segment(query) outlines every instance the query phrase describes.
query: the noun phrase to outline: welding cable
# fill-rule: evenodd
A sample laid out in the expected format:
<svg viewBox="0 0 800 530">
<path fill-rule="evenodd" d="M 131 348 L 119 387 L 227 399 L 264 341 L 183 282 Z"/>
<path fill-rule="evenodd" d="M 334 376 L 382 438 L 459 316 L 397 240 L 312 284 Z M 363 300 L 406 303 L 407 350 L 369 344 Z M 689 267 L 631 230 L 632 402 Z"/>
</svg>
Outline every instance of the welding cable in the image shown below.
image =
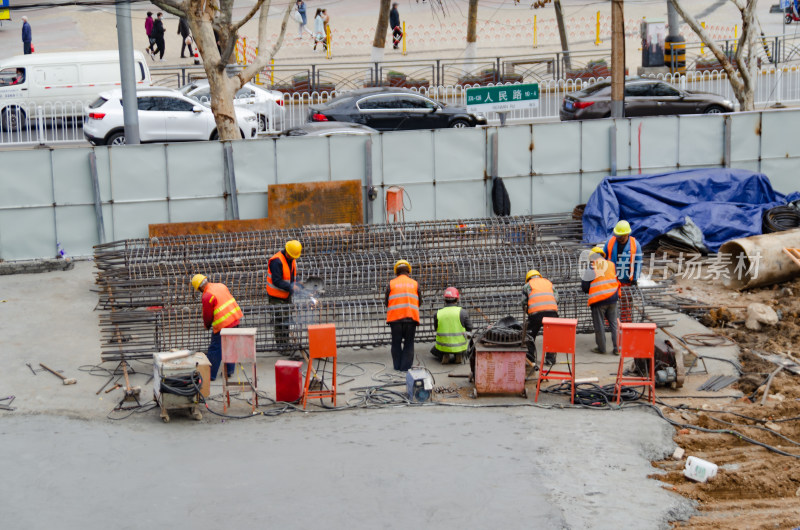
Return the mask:
<svg viewBox="0 0 800 530">
<path fill-rule="evenodd" d="M 781 455 L 800 459 L 800 454 L 792 454 L 767 444 L 751 438 L 737 431 L 729 429 L 710 429 L 689 424 L 680 423 L 665 416 L 663 412 L 658 406 L 650 405 L 650 408 L 654 410 L 659 416 L 667 422 L 676 427 L 690 429 L 702 432 L 717 434 L 729 434 L 749 443 L 760 446 L 770 451 Z"/>
<path fill-rule="evenodd" d="M 192 397 L 199 393 L 202 382 L 201 376 L 197 370 L 188 375 L 169 377 L 163 377 L 161 381 L 161 392 L 187 397 Z"/>
<path fill-rule="evenodd" d="M 593 383 L 580 383 L 575 385 L 575 402 L 585 406 L 596 407 L 602 407 L 609 406 L 616 401 L 615 384 L 609 384 L 602 387 Z M 626 402 L 639 400 L 645 392 L 635 390 L 635 388 L 626 386 L 621 389 L 621 401 Z M 542 392 L 565 395 L 570 395 L 571 384 L 567 382 L 541 389 Z"/>
</svg>

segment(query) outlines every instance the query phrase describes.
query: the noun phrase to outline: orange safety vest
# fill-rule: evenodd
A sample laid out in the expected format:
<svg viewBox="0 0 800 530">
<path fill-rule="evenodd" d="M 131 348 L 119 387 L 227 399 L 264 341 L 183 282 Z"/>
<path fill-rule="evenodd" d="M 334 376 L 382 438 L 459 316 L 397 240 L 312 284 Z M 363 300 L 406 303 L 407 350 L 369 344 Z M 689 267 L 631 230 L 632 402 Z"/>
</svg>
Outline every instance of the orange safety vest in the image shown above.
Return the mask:
<svg viewBox="0 0 800 530">
<path fill-rule="evenodd" d="M 534 277 L 529 280 L 528 284 L 531 290 L 528 296 L 527 312 L 530 314 L 546 311 L 557 311 L 558 309 L 553 289 L 553 285 L 549 280 L 539 277 Z"/>
<path fill-rule="evenodd" d="M 637 244 L 636 239 L 632 236 L 629 237 L 630 245 L 630 273 L 628 277 L 631 282 L 634 277 L 637 248 Z M 612 235 L 607 244 L 606 251 L 606 258 L 611 259 L 612 251 L 616 243 L 616 236 Z M 619 258 L 624 249 L 620 249 L 617 256 Z"/>
<path fill-rule="evenodd" d="M 616 274 L 616 269 L 614 265 L 611 261 L 604 259 L 596 259 L 594 263 L 596 277 L 590 284 L 588 301 L 588 305 L 590 306 L 607 299 L 613 296 L 620 289 L 620 283 Z"/>
<path fill-rule="evenodd" d="M 270 266 L 271 261 L 278 258 L 282 264 L 282 279 L 286 281 L 291 281 L 296 275 L 296 260 L 292 261 L 291 270 L 283 253 L 279 251 L 268 260 L 267 268 L 268 266 L 266 291 L 270 296 L 283 299 L 288 299 L 291 293 L 288 291 L 281 289 L 274 285 Z"/>
<path fill-rule="evenodd" d="M 412 318 L 415 322 L 419 323 L 419 308 L 418 283 L 410 277 L 401 274 L 390 281 L 390 287 L 387 311 L 387 322 L 397 321 L 406 318 Z"/>
<path fill-rule="evenodd" d="M 210 300 L 213 305 L 213 316 L 212 327 L 213 333 L 218 333 L 223 329 L 235 325 L 243 317 L 243 313 L 238 304 L 226 286 L 220 283 L 210 283 L 205 287 L 204 294 L 209 293 L 213 296 Z"/>
</svg>

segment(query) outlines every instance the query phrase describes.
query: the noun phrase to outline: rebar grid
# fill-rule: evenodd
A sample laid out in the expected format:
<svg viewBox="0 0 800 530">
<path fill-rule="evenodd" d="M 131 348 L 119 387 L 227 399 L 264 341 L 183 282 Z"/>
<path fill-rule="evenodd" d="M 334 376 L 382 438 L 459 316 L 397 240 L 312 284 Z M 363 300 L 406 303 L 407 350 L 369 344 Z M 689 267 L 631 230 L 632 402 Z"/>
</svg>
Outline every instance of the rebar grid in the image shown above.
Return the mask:
<svg viewBox="0 0 800 530">
<path fill-rule="evenodd" d="M 418 341 L 433 341 L 432 317 L 442 304 L 441 292 L 451 284 L 462 291 L 461 305 L 467 309 L 476 328 L 480 330 L 510 314 L 519 320 L 525 317 L 524 278 L 528 269 L 535 268 L 557 285 L 560 316 L 579 319 L 579 332 L 593 330 L 586 295 L 580 290 L 578 265 L 580 232 L 568 213 L 555 216 L 535 216 L 360 226 L 353 227 L 340 225 L 244 233 L 131 240 L 96 246 L 97 279 L 103 360 L 150 357 L 153 352 L 182 347 L 204 352 L 211 334 L 202 325 L 199 295 L 188 285 L 191 274 L 202 273 L 228 287 L 246 314 L 240 325 L 257 328 L 257 351 L 293 351 L 307 346 L 306 325 L 316 323 L 335 323 L 339 347 L 389 344 L 390 333 L 385 321 L 384 295 L 396 260 L 402 258 L 412 262 L 414 278 L 419 281 L 423 299 Z M 268 258 L 289 238 L 300 238 L 305 247 L 298 264 L 298 278 L 313 288 L 295 297 L 294 304 L 270 305 L 265 290 Z M 652 307 L 657 300 L 668 297 L 669 289 L 661 287 L 623 289 L 622 295 L 635 321 L 652 320 L 667 324 L 669 311 Z M 275 337 L 275 320 L 289 322 L 289 340 Z M 310 300 L 311 293 L 318 299 L 316 305 Z"/>
</svg>

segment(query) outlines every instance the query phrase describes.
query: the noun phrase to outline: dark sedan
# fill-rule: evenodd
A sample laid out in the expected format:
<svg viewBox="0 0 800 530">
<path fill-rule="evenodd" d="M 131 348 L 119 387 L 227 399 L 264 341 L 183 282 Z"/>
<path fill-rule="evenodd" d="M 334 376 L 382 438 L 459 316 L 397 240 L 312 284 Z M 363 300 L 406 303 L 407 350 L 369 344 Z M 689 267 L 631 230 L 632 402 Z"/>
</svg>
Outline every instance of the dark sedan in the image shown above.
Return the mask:
<svg viewBox="0 0 800 530">
<path fill-rule="evenodd" d="M 646 79 L 626 80 L 625 87 L 625 117 L 634 117 L 685 114 L 714 114 L 734 111 L 733 103 L 717 94 L 682 90 L 662 81 Z M 560 111 L 561 121 L 606 118 L 611 116 L 611 82 L 601 82 L 589 86 L 582 90 L 565 96 Z"/>
<path fill-rule="evenodd" d="M 408 89 L 392 88 L 368 88 L 352 91 L 336 97 L 323 104 L 315 105 L 309 108 L 308 122 L 336 121 L 358 123 L 380 131 L 473 127 L 486 124 L 486 118 L 482 115 L 467 112 L 465 108 L 446 105 L 428 98 Z"/>
</svg>

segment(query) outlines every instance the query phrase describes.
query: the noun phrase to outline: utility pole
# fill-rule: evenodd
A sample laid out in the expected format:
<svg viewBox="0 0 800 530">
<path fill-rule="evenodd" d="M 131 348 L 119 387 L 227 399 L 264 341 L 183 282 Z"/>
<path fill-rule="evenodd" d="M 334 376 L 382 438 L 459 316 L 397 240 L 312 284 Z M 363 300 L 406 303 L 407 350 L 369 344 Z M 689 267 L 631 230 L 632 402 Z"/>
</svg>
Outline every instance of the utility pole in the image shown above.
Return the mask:
<svg viewBox="0 0 800 530">
<path fill-rule="evenodd" d="M 116 0 L 116 15 L 118 39 L 119 58 L 123 104 L 123 113 L 126 144 L 140 144 L 138 116 L 138 107 L 136 93 L 136 84 L 132 37 L 130 0 Z"/>
<path fill-rule="evenodd" d="M 612 78 L 611 89 L 611 118 L 624 118 L 625 62 L 625 45 L 624 22 L 624 0 L 612 0 L 612 46 L 611 69 Z"/>
<path fill-rule="evenodd" d="M 559 33 L 564 59 L 564 66 L 566 70 L 571 69 L 571 62 L 570 58 L 569 47 L 562 9 L 561 0 L 554 0 L 553 4 L 554 6 Z"/>
</svg>

